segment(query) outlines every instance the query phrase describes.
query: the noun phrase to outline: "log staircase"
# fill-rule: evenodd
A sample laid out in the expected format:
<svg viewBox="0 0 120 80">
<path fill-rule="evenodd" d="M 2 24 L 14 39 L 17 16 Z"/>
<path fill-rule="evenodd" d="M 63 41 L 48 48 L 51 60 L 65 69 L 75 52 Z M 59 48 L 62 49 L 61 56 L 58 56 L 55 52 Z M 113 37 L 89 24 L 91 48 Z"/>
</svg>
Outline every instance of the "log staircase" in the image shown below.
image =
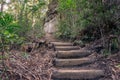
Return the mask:
<svg viewBox="0 0 120 80">
<path fill-rule="evenodd" d="M 56 53 L 55 60 L 54 58 L 53 64 L 56 69 L 56 71 L 55 69 L 52 73 L 52 79 L 55 80 L 99 80 L 97 79 L 104 76 L 104 72 L 103 70 L 91 68 L 92 69 L 86 68 L 83 67 L 85 66 L 95 62 L 96 59 L 94 58 L 89 57 L 92 53 L 91 51 L 87 50 L 80 49 L 78 46 L 73 46 L 73 44 L 72 43 L 64 42 L 57 42 L 53 41 L 55 42 L 51 42 L 55 47 Z"/>
</svg>

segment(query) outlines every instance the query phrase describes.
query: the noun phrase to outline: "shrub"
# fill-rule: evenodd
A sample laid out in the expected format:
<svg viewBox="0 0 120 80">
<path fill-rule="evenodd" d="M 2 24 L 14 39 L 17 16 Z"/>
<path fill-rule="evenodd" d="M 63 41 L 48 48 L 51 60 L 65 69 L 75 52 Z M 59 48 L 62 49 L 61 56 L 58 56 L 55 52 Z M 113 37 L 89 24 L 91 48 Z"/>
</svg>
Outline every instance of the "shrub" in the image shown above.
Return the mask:
<svg viewBox="0 0 120 80">
<path fill-rule="evenodd" d="M 19 35 L 18 31 L 20 30 L 20 26 L 18 24 L 14 19 L 13 16 L 7 13 L 0 13 L 0 45 L 1 49 L 5 48 L 3 49 L 7 48 L 8 50 L 8 46 L 10 46 L 15 43 L 19 44 L 23 42 L 22 41 L 23 39 L 19 37 L 18 33 Z"/>
<path fill-rule="evenodd" d="M 112 1 L 106 0 L 64 0 L 60 0 L 59 3 L 59 10 L 58 10 L 60 14 L 60 25 L 57 32 L 61 34 L 57 36 L 65 36 L 69 37 L 74 38 L 78 36 L 81 36 L 81 38 L 85 38 L 83 37 L 85 36 L 89 37 L 87 39 L 93 38 L 91 39 L 94 40 L 102 37 L 106 35 L 112 34 L 116 34 L 118 35 L 120 31 L 120 27 L 119 29 L 120 24 L 119 20 L 120 16 L 120 8 L 119 4 L 120 2 L 117 0 Z"/>
</svg>

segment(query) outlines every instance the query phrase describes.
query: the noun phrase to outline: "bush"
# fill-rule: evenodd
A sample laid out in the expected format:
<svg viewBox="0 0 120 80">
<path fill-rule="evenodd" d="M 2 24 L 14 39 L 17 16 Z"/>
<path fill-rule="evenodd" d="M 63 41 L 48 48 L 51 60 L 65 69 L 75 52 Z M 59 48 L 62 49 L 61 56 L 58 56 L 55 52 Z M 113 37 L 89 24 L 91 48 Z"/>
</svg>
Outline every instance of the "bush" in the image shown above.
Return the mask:
<svg viewBox="0 0 120 80">
<path fill-rule="evenodd" d="M 21 44 L 23 40 L 24 39 L 20 38 L 18 34 L 19 34 L 18 31 L 20 30 L 20 26 L 18 24 L 14 19 L 13 16 L 7 13 L 0 13 L 0 48 L 3 49 L 3 48 L 6 49 L 4 48 L 9 49 L 12 44 Z"/>
<path fill-rule="evenodd" d="M 112 1 L 108 0 L 64 0 L 60 0 L 59 3 L 59 10 L 58 10 L 60 14 L 60 25 L 58 29 L 58 33 L 59 33 L 58 37 L 61 36 L 66 36 L 71 38 L 75 38 L 79 36 L 83 39 L 84 38 L 91 39 L 89 40 L 94 40 L 102 37 L 106 35 L 113 34 L 118 35 L 120 31 L 119 25 L 120 27 L 120 20 L 119 22 L 120 16 L 120 8 L 119 4 L 120 2 L 117 0 Z M 87 37 L 84 37 L 85 36 Z"/>
</svg>

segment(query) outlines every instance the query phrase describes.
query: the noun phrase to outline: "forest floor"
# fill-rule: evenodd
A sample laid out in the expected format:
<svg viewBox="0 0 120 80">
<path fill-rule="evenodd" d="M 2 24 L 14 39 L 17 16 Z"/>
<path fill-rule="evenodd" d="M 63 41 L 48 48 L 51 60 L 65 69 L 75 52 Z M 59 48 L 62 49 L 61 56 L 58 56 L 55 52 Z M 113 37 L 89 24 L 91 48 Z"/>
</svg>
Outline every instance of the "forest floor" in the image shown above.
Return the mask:
<svg viewBox="0 0 120 80">
<path fill-rule="evenodd" d="M 8 53 L 4 53 L 6 54 L 6 58 L 4 60 L 5 65 L 3 67 L 1 62 L 0 64 L 0 80 L 50 80 L 51 73 L 52 61 L 53 50 L 49 49 L 44 46 L 41 46 L 40 48 L 28 53 L 29 52 L 25 52 L 17 50 L 12 50 L 12 51 Z"/>
<path fill-rule="evenodd" d="M 54 50 L 52 49 L 50 49 L 44 45 L 45 46 L 41 46 L 39 49 L 35 49 L 34 51 L 27 53 L 29 52 L 25 52 L 18 50 L 13 50 L 7 53 L 5 53 L 6 57 L 5 55 L 4 61 L 5 65 L 3 67 L 2 62 L 1 60 L 0 63 L 0 80 L 51 80 L 51 76 L 52 70 L 56 69 L 54 68 L 52 63 L 54 56 Z M 92 55 L 97 57 L 97 61 L 94 63 L 87 66 L 88 68 L 91 67 L 99 68 L 105 70 L 105 77 L 100 80 L 119 80 L 120 78 L 120 52 L 116 53 L 118 54 L 109 55 L 111 56 L 106 57 L 101 54 L 98 54 L 96 53 Z"/>
</svg>

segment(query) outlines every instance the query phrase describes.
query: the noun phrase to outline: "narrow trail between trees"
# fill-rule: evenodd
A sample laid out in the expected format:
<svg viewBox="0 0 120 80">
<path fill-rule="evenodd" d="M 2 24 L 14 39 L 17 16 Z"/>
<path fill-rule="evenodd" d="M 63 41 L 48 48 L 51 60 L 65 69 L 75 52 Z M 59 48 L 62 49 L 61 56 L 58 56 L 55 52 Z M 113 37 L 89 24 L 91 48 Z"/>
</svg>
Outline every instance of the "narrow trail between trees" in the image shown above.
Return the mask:
<svg viewBox="0 0 120 80">
<path fill-rule="evenodd" d="M 56 80 L 96 80 L 100 79 L 99 80 L 103 77 L 104 77 L 104 70 L 100 69 L 96 67 L 91 67 L 90 64 L 92 64 L 96 62 L 96 57 L 94 56 L 92 51 L 83 49 L 77 46 L 75 46 L 71 43 L 69 42 L 59 41 L 61 40 L 50 39 L 53 37 L 49 37 L 48 39 L 50 43 L 50 44 L 54 45 L 55 55 L 53 60 L 53 64 L 54 70 L 52 72 L 51 79 Z"/>
<path fill-rule="evenodd" d="M 92 52 L 87 50 L 83 50 L 76 46 L 72 46 L 74 45 L 72 43 L 64 42 L 50 42 L 53 43 L 55 46 L 56 52 L 56 56 L 53 63 L 56 68 L 56 69 L 57 70 L 53 71 L 52 78 L 55 80 L 62 79 L 66 80 L 66 79 L 70 80 L 74 80 L 79 79 L 77 80 L 90 79 L 96 79 L 101 77 L 104 76 L 104 71 L 100 69 L 89 68 L 85 68 L 85 66 L 90 64 L 94 62 L 95 62 L 96 59 L 92 57 L 90 57 L 88 56 L 92 54 Z"/>
</svg>

